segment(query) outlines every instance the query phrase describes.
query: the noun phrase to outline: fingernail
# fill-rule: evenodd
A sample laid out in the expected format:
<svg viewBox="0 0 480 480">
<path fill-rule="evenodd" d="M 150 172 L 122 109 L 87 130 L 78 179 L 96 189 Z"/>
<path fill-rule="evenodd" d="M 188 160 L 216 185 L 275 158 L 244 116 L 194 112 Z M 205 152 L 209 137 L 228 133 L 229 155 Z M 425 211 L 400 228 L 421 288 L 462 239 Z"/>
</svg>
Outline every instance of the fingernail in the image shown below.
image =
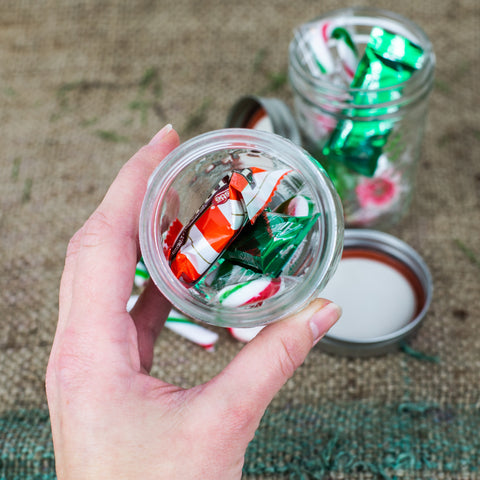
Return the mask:
<svg viewBox="0 0 480 480">
<path fill-rule="evenodd" d="M 335 324 L 342 314 L 342 310 L 339 306 L 334 303 L 329 303 L 315 313 L 310 320 L 310 327 L 312 331 L 314 340 L 314 345 L 320 341 L 328 330 Z"/>
<path fill-rule="evenodd" d="M 157 143 L 165 137 L 173 128 L 171 124 L 167 124 L 158 132 L 154 136 L 149 143 L 149 145 L 153 145 Z"/>
</svg>

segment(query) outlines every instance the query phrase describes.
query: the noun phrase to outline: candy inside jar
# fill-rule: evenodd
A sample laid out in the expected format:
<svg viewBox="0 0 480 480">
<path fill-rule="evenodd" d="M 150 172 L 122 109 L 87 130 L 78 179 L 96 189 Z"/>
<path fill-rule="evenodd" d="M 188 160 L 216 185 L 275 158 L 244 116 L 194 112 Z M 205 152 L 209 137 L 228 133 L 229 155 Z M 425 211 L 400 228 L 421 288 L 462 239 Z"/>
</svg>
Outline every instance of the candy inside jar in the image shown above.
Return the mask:
<svg viewBox="0 0 480 480">
<path fill-rule="evenodd" d="M 335 184 L 343 203 L 346 224 L 350 226 L 386 228 L 398 221 L 407 210 L 413 189 L 416 164 L 419 158 L 429 95 L 432 88 L 435 59 L 430 41 L 419 27 L 400 15 L 376 8 L 356 7 L 334 11 L 298 27 L 290 46 L 289 76 L 294 96 L 295 113 L 305 147 L 326 169 Z"/>
<path fill-rule="evenodd" d="M 283 317 L 299 309 L 318 294 L 333 273 L 342 250 L 343 216 L 338 196 L 323 169 L 304 151 L 292 143 L 274 134 L 243 129 L 226 129 L 201 135 L 180 146 L 163 161 L 152 176 L 142 209 L 140 224 L 140 242 L 145 265 L 154 282 L 175 307 L 188 316 L 208 323 L 225 326 L 249 326 L 262 325 Z"/>
</svg>

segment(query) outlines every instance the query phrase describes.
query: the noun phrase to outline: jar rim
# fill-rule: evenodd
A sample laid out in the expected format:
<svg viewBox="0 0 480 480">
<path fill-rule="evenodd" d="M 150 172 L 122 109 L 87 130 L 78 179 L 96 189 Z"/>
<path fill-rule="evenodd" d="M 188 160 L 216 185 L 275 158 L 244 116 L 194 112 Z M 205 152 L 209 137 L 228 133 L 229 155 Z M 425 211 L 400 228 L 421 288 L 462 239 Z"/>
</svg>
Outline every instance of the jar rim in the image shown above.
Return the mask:
<svg viewBox="0 0 480 480">
<path fill-rule="evenodd" d="M 140 245 L 145 264 L 154 282 L 160 290 L 175 307 L 190 317 L 215 325 L 248 327 L 262 325 L 284 317 L 295 312 L 316 296 L 330 278 L 338 264 L 343 246 L 343 212 L 340 200 L 326 172 L 309 154 L 289 140 L 272 133 L 247 129 L 230 128 L 212 131 L 193 138 L 182 144 L 169 154 L 159 165 L 151 176 L 140 214 Z M 315 201 L 324 210 L 318 220 L 322 234 L 322 241 L 314 247 L 314 261 L 297 286 L 285 292 L 280 296 L 281 302 L 273 300 L 251 309 L 242 309 L 202 303 L 192 295 L 185 295 L 186 287 L 173 274 L 163 253 L 163 246 L 158 241 L 158 224 L 159 206 L 164 199 L 168 189 L 172 186 L 176 175 L 193 162 L 215 152 L 243 148 L 255 149 L 268 154 L 274 154 L 281 161 L 294 168 L 317 187 L 312 193 L 316 196 Z M 319 189 L 322 193 L 320 199 Z"/>
<path fill-rule="evenodd" d="M 314 24 L 322 20 L 344 17 L 357 20 L 358 25 L 358 19 L 365 19 L 359 24 L 364 25 L 379 26 L 371 22 L 366 23 L 367 19 L 375 19 L 402 27 L 402 34 L 422 48 L 424 52 L 424 62 L 420 69 L 416 70 L 409 79 L 391 86 L 374 89 L 367 89 L 333 84 L 326 79 L 315 76 L 302 65 L 297 54 L 297 34 L 289 44 L 290 60 L 290 75 L 291 85 L 295 88 L 296 83 L 293 74 L 317 93 L 339 97 L 347 95 L 352 97 L 357 94 L 366 92 L 373 93 L 380 93 L 404 89 L 408 89 L 408 103 L 428 95 L 433 85 L 435 62 L 435 56 L 432 44 L 427 35 L 421 27 L 403 15 L 384 9 L 365 6 L 359 6 L 332 10 L 296 28 L 294 32 L 296 33 L 307 26 Z M 398 101 L 386 102 L 377 106 L 393 105 L 404 102 L 404 100 Z M 362 107 L 355 104 L 356 109 Z M 356 24 L 352 20 L 350 24 Z"/>
</svg>

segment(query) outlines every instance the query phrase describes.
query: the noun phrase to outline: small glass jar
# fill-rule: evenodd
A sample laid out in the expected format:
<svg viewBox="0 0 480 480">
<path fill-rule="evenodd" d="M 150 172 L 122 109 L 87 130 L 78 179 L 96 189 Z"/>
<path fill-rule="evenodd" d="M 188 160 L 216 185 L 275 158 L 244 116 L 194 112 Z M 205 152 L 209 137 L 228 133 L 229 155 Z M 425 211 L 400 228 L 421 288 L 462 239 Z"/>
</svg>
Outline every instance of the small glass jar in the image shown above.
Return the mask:
<svg viewBox="0 0 480 480">
<path fill-rule="evenodd" d="M 139 231 L 141 250 L 145 264 L 156 286 L 175 307 L 190 317 L 211 324 L 227 327 L 251 327 L 267 324 L 297 311 L 318 295 L 333 274 L 339 261 L 343 246 L 343 214 L 340 200 L 333 185 L 323 169 L 307 152 L 290 141 L 272 133 L 245 129 L 223 129 L 198 136 L 180 145 L 163 160 L 151 176 L 141 211 Z M 193 286 L 188 286 L 177 278 L 172 270 L 164 248 L 167 235 L 174 223 L 188 224 L 216 188 L 220 180 L 233 171 L 240 171 L 254 167 L 268 171 L 282 169 L 292 170 L 279 183 L 268 206 L 271 210 L 300 191 L 311 200 L 316 219 L 312 227 L 282 271 L 280 277 L 285 277 L 284 287 L 273 296 L 257 304 L 233 307 L 222 304 Z"/>
<path fill-rule="evenodd" d="M 408 209 L 414 185 L 416 167 L 420 154 L 427 110 L 428 98 L 433 84 L 435 59 L 431 44 L 423 30 L 403 16 L 377 8 L 357 7 L 337 10 L 298 27 L 290 46 L 289 57 L 289 79 L 293 90 L 295 114 L 301 133 L 304 147 L 323 165 L 332 179 L 342 200 L 346 225 L 353 227 L 368 227 L 387 228 L 399 220 Z M 358 64 L 366 58 L 365 50 L 371 39 L 372 32 L 392 34 L 394 48 L 405 38 L 407 46 L 413 48 L 420 47 L 421 58 L 406 80 L 399 83 L 386 76 L 386 83 L 371 81 L 367 88 L 360 86 Z M 393 70 L 403 67 L 402 61 L 390 64 L 387 50 L 385 65 Z M 356 135 L 353 140 L 348 144 L 349 135 Z M 402 52 L 402 44 L 398 51 Z"/>
</svg>

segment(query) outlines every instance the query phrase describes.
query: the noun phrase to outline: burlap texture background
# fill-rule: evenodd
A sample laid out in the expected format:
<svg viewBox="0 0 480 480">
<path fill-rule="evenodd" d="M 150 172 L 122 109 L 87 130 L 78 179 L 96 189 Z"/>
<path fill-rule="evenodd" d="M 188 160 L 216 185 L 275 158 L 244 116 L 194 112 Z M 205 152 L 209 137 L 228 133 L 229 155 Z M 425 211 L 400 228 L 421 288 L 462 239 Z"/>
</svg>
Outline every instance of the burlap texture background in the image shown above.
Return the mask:
<svg viewBox="0 0 480 480">
<path fill-rule="evenodd" d="M 480 100 L 479 87 L 480 3 L 476 0 L 418 0 L 374 2 L 282 0 L 268 2 L 204 0 L 105 2 L 5 1 L 0 2 L 0 236 L 0 478 L 53 478 L 53 463 L 44 390 L 44 372 L 56 324 L 58 287 L 67 242 L 97 205 L 122 164 L 165 123 L 172 122 L 184 139 L 223 126 L 229 108 L 240 95 L 252 93 L 292 100 L 286 78 L 288 45 L 294 27 L 331 9 L 356 4 L 380 6 L 401 13 L 421 25 L 432 40 L 437 56 L 437 69 L 415 198 L 409 216 L 391 232 L 411 244 L 424 258 L 432 271 L 435 288 L 434 301 L 418 335 L 410 343 L 422 358 L 401 352 L 378 358 L 354 359 L 326 355 L 317 348 L 275 399 L 246 458 L 246 478 L 479 478 L 480 370 Z M 242 347 L 220 328 L 220 341 L 213 355 L 166 330 L 158 341 L 153 374 L 186 387 L 203 382 L 219 371 Z"/>
</svg>

